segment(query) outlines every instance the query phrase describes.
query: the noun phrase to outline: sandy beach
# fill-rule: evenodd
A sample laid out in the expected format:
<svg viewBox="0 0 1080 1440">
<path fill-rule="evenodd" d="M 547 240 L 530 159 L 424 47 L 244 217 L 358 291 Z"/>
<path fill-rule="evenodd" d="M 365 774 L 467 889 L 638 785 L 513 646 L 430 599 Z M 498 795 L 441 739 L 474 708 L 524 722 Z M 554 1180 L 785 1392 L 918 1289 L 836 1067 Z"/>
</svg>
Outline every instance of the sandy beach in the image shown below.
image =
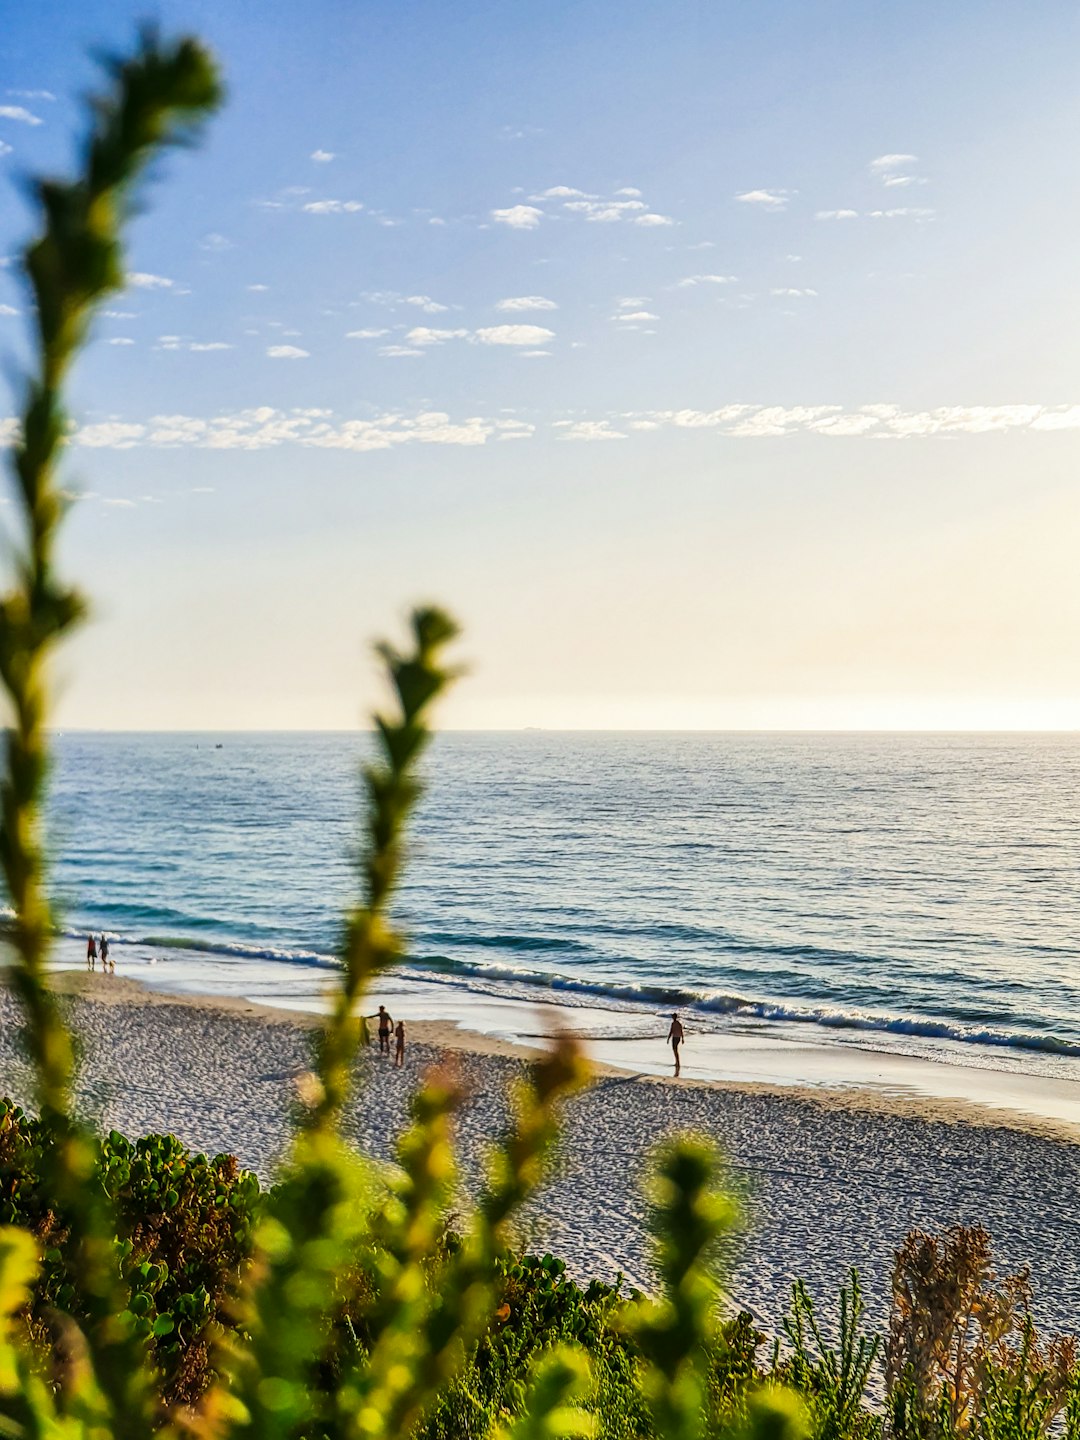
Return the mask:
<svg viewBox="0 0 1080 1440">
<path fill-rule="evenodd" d="M 1052 1328 L 1073 1328 L 1080 1313 L 1080 1264 L 1075 1253 L 1078 1130 L 1066 1123 L 940 1099 L 922 1099 L 861 1090 L 819 1091 L 746 1084 L 711 1084 L 632 1074 L 601 1065 L 594 1086 L 570 1106 L 558 1168 L 526 1221 L 526 1239 L 563 1256 L 579 1276 L 650 1283 L 645 1209 L 641 1186 L 646 1157 L 660 1136 L 691 1129 L 718 1140 L 730 1159 L 733 1180 L 745 1196 L 746 1225 L 730 1275 L 731 1296 L 771 1329 L 778 1323 L 793 1277 L 804 1277 L 826 1303 L 852 1264 L 858 1266 L 872 1312 L 883 1314 L 892 1253 L 909 1228 L 980 1222 L 991 1231 L 1002 1270 L 1029 1264 L 1036 1287 L 1036 1319 Z M 97 1124 L 130 1134 L 170 1130 L 195 1149 L 231 1152 L 269 1181 L 285 1144 L 292 1078 L 306 1063 L 306 1035 L 315 1017 L 250 1004 L 152 993 L 130 980 L 66 974 L 57 978 L 84 1050 L 78 1103 Z M 453 1052 L 471 1091 L 458 1128 L 465 1189 L 475 1186 L 484 1148 L 505 1119 L 505 1087 L 528 1059 L 528 1050 L 437 1022 L 411 1022 L 407 1064 L 401 1072 L 370 1058 L 346 1128 L 373 1155 L 387 1155 L 407 1113 L 408 1097 L 420 1074 Z M 11 993 L 0 989 L 0 1090 L 27 1101 L 30 1079 L 18 1054 L 19 1013 Z"/>
</svg>

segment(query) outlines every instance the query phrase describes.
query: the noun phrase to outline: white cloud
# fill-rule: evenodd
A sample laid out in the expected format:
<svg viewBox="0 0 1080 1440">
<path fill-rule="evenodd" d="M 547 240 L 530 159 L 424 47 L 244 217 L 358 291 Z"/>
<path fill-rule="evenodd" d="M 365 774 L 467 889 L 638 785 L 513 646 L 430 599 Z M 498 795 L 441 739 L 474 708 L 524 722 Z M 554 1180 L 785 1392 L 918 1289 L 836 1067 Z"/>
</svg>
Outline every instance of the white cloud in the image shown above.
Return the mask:
<svg viewBox="0 0 1080 1440">
<path fill-rule="evenodd" d="M 254 293 L 264 293 L 268 292 L 270 288 L 267 284 L 256 283 L 246 286 L 247 291 Z"/>
<path fill-rule="evenodd" d="M 184 336 L 166 335 L 159 337 L 155 348 L 168 351 L 179 351 L 198 352 L 228 350 L 234 348 L 231 344 L 219 341 L 211 342 L 200 342 Z"/>
<path fill-rule="evenodd" d="M 390 333 L 388 329 L 384 328 L 367 328 L 346 332 L 346 338 L 355 339 L 371 339 L 380 338 Z"/>
<path fill-rule="evenodd" d="M 903 218 L 926 219 L 932 218 L 936 213 L 932 208 L 909 207 L 901 207 L 883 210 L 876 210 L 867 212 L 869 217 L 874 219 L 887 218 Z"/>
<path fill-rule="evenodd" d="M 362 203 L 354 200 L 343 201 L 338 199 L 325 199 L 323 200 L 304 203 L 301 208 L 306 213 L 322 215 L 331 214 L 354 213 L 361 211 L 363 207 Z"/>
<path fill-rule="evenodd" d="M 418 357 L 425 353 L 423 349 L 399 344 L 395 344 L 382 347 L 378 350 L 379 355 L 392 358 Z"/>
<path fill-rule="evenodd" d="M 55 94 L 45 89 L 7 89 L 6 94 L 16 98 L 34 101 L 56 102 Z"/>
<path fill-rule="evenodd" d="M 597 196 L 573 187 L 562 185 L 556 185 L 541 192 L 536 196 L 530 198 L 541 199 L 575 199 L 596 200 Z"/>
<path fill-rule="evenodd" d="M 132 346 L 136 344 L 135 340 L 129 337 L 109 337 L 105 343 L 115 346 Z"/>
<path fill-rule="evenodd" d="M 617 196 L 622 196 L 634 198 L 641 198 L 642 194 L 641 190 L 634 187 L 623 187 L 615 192 Z"/>
<path fill-rule="evenodd" d="M 309 358 L 310 352 L 292 345 L 274 345 L 267 348 L 266 353 L 269 358 L 282 359 L 294 359 Z"/>
<path fill-rule="evenodd" d="M 564 202 L 564 209 L 574 213 L 583 214 L 588 222 L 597 223 L 617 223 L 647 208 L 644 202 L 637 199 L 615 200 L 601 200 L 581 199 Z"/>
<path fill-rule="evenodd" d="M 130 319 L 137 318 L 136 312 L 108 309 L 101 312 L 103 317 L 111 319 Z"/>
<path fill-rule="evenodd" d="M 797 298 L 816 297 L 818 293 L 816 290 L 807 288 L 802 289 L 787 287 L 773 288 L 770 293 L 774 296 L 780 297 Z"/>
<path fill-rule="evenodd" d="M 546 342 L 555 338 L 554 332 L 539 326 L 523 324 L 509 324 L 500 326 L 480 328 L 475 333 L 476 342 L 486 345 L 517 346 L 541 346 Z"/>
<path fill-rule="evenodd" d="M 755 189 L 749 191 L 736 194 L 735 199 L 739 202 L 756 206 L 769 210 L 780 210 L 786 208 L 791 192 L 787 190 L 763 189 Z"/>
<path fill-rule="evenodd" d="M 502 312 L 552 311 L 558 309 L 556 302 L 541 296 L 527 296 L 509 297 L 498 301 L 495 308 Z"/>
<path fill-rule="evenodd" d="M 858 218 L 858 212 L 852 209 L 836 209 L 834 210 L 821 210 L 816 213 L 816 218 L 820 220 L 844 220 Z"/>
<path fill-rule="evenodd" d="M 13 153 L 13 147 L 9 144 L 3 141 L 0 141 L 0 157 Z"/>
<path fill-rule="evenodd" d="M 188 347 L 191 352 L 209 352 L 230 350 L 235 347 L 230 343 L 217 341 L 218 342 L 198 342 L 192 341 Z"/>
<path fill-rule="evenodd" d="M 19 315 L 20 311 L 16 308 L 6 303 L 4 304 L 0 304 L 0 316 L 6 316 L 10 317 Z"/>
<path fill-rule="evenodd" d="M 233 248 L 233 242 L 223 235 L 216 232 L 210 232 L 199 243 L 201 250 L 213 253 L 219 253 Z"/>
<path fill-rule="evenodd" d="M 538 227 L 543 216 L 543 212 L 534 206 L 519 204 L 505 209 L 497 209 L 490 212 L 492 219 L 497 223 L 516 229 L 534 229 Z"/>
<path fill-rule="evenodd" d="M 635 309 L 640 308 L 648 303 L 648 297 L 624 297 L 617 299 L 616 303 L 619 309 Z"/>
<path fill-rule="evenodd" d="M 617 440 L 626 439 L 626 435 L 612 429 L 609 421 L 605 420 L 596 421 L 586 420 L 577 422 L 565 421 L 555 422 L 555 427 L 562 430 L 561 438 L 566 440 L 595 441 Z"/>
<path fill-rule="evenodd" d="M 132 287 L 142 289 L 174 289 L 177 283 L 170 278 L 146 272 L 134 272 L 127 275 L 127 284 Z"/>
<path fill-rule="evenodd" d="M 320 149 L 317 149 L 311 153 L 310 159 L 315 162 L 320 163 L 327 163 L 331 161 L 335 158 L 335 153 Z"/>
<path fill-rule="evenodd" d="M 439 329 L 427 327 L 416 327 L 408 332 L 405 337 L 405 343 L 409 346 L 430 346 L 444 344 L 447 340 L 466 338 L 470 332 L 464 329 Z"/>
<path fill-rule="evenodd" d="M 103 448 L 126 449 L 132 448 L 147 434 L 147 428 L 144 424 L 107 421 L 80 427 L 75 433 L 75 444 L 91 448 Z"/>
<path fill-rule="evenodd" d="M 659 320 L 659 316 L 651 312 L 644 310 L 636 311 L 621 311 L 612 318 L 621 322 L 632 322 L 655 321 Z"/>
<path fill-rule="evenodd" d="M 894 171 L 918 163 L 918 157 L 912 154 L 904 153 L 888 153 L 871 160 L 869 167 L 872 172 L 879 173 Z"/>
<path fill-rule="evenodd" d="M 446 313 L 450 307 L 435 300 L 428 295 L 418 294 L 406 296 L 394 291 L 371 291 L 362 293 L 361 300 L 370 303 L 393 308 L 406 303 L 429 314 Z"/>
<path fill-rule="evenodd" d="M 633 223 L 640 226 L 653 227 L 671 226 L 676 223 L 671 217 L 652 212 L 634 217 Z"/>
<path fill-rule="evenodd" d="M 0 105 L 0 118 L 18 122 L 31 126 L 38 126 L 44 123 L 41 119 L 22 106 Z"/>
<path fill-rule="evenodd" d="M 710 274 L 699 274 L 686 277 L 677 282 L 677 288 L 687 288 L 705 285 L 724 285 L 736 283 L 737 277 L 728 275 Z"/>
<path fill-rule="evenodd" d="M 518 352 L 521 358 L 545 358 L 550 357 L 553 352 L 549 350 L 539 349 L 531 349 Z M 512 435 L 505 435 L 500 438 L 506 439 L 516 437 Z"/>
</svg>

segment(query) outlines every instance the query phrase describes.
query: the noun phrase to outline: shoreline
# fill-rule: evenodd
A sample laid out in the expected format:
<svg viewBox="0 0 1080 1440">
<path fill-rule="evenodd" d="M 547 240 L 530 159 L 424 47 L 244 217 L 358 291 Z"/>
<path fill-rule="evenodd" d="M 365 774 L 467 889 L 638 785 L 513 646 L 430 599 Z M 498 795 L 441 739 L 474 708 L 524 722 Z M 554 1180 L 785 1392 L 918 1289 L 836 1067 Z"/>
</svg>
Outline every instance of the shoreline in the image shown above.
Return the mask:
<svg viewBox="0 0 1080 1440">
<path fill-rule="evenodd" d="M 747 1231 L 729 1247 L 731 1297 L 765 1328 L 778 1329 L 794 1278 L 805 1278 L 829 1316 L 850 1265 L 858 1266 L 874 1323 L 884 1320 L 892 1255 L 911 1227 L 940 1231 L 953 1224 L 985 1224 L 994 1238 L 999 1274 L 1030 1264 L 1037 1288 L 1035 1316 L 1051 1329 L 1068 1329 L 1080 1307 L 1080 1259 L 1075 1252 L 1075 1220 L 1065 1202 L 1073 1187 L 1079 1137 L 1012 1115 L 862 1092 L 704 1082 L 637 1075 L 601 1063 L 591 1087 L 568 1104 L 555 1172 L 521 1222 L 522 1245 L 560 1255 L 577 1278 L 624 1279 L 641 1289 L 651 1284 L 644 1177 L 651 1148 L 667 1134 L 691 1130 L 716 1140 L 727 1158 L 732 1185 L 743 1198 Z M 57 975 L 82 1051 L 78 1108 L 93 1124 L 132 1136 L 167 1130 L 196 1150 L 231 1153 L 268 1181 L 285 1150 L 295 1076 L 308 1064 L 307 1040 L 319 1017 L 246 1001 L 167 995 L 127 978 L 84 974 Z M 386 1158 L 407 1119 L 410 1095 L 424 1071 L 453 1057 L 468 1093 L 456 1125 L 464 1199 L 478 1193 L 486 1147 L 507 1122 L 507 1088 L 536 1049 L 462 1031 L 449 1022 L 409 1022 L 406 1067 L 398 1072 L 368 1052 L 361 1063 L 364 1081 L 345 1118 L 344 1133 L 370 1155 Z M 0 988 L 0 1089 L 25 1102 L 30 1075 L 17 1055 L 15 998 L 6 985 Z"/>
<path fill-rule="evenodd" d="M 696 1073 L 694 1045 L 715 1044 L 716 1036 L 691 1036 L 684 1049 L 683 1074 L 676 1080 L 669 1061 L 658 1062 L 654 1044 L 650 1067 L 634 1064 L 626 1053 L 613 1058 L 614 1043 L 590 1036 L 587 1024 L 591 1011 L 583 1007 L 560 1007 L 514 1001 L 511 1008 L 542 1021 L 526 1037 L 509 1035 L 498 1029 L 472 1028 L 466 1020 L 418 1018 L 405 1011 L 410 1041 L 462 1053 L 529 1062 L 560 1022 L 572 1029 L 585 1017 L 582 1037 L 594 1075 L 612 1077 L 634 1076 L 644 1082 L 757 1094 L 773 1094 L 829 1110 L 898 1115 L 951 1124 L 1006 1128 L 1070 1144 L 1080 1144 L 1080 1084 L 1069 1101 L 1076 1118 L 1023 1108 L 1024 1095 L 1017 1095 L 1018 1080 L 1011 1072 L 977 1069 L 940 1062 L 939 1082 L 963 1077 L 962 1091 L 985 1087 L 987 1095 L 935 1093 L 926 1086 L 933 1063 L 895 1056 L 886 1050 L 829 1045 L 829 1058 L 836 1070 L 838 1056 L 858 1062 L 852 1077 L 835 1083 Z M 56 990 L 106 1004 L 122 999 L 145 1004 L 166 1004 L 258 1018 L 303 1029 L 316 1028 L 320 1022 L 319 1012 L 239 997 L 168 990 L 140 976 L 91 974 L 82 969 L 66 968 L 53 970 L 50 982 Z M 1068 1083 L 1036 1075 L 1022 1078 L 1033 1099 L 1063 1089 Z M 805 1064 L 809 1046 L 778 1040 L 770 1046 L 751 1044 L 752 1053 L 771 1052 L 788 1044 L 797 1055 L 794 1065 Z M 995 1103 L 991 1095 L 1003 1076 L 1009 1103 Z M 877 1064 L 882 1079 L 866 1083 L 865 1076 Z M 396 977 L 392 972 L 386 979 L 391 989 Z M 738 1061 L 744 1068 L 748 1060 L 743 1052 Z"/>
</svg>

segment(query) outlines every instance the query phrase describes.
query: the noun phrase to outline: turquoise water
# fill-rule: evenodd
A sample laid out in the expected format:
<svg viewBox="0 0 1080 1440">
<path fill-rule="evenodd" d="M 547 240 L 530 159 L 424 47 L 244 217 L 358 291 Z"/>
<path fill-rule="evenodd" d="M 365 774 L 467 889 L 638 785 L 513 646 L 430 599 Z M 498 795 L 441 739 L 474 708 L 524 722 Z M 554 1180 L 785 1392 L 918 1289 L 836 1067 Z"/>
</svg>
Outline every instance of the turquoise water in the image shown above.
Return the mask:
<svg viewBox="0 0 1080 1440">
<path fill-rule="evenodd" d="M 573 1005 L 688 1006 L 703 1024 L 748 1019 L 822 1027 L 925 1054 L 937 1044 L 1026 1056 L 1032 1066 L 1080 1053 L 1080 737 L 523 733 L 440 736 L 399 909 L 411 941 L 410 966 L 418 977 L 475 994 L 546 998 Z M 357 836 L 357 768 L 367 742 L 354 735 L 68 735 L 59 738 L 51 837 L 65 928 L 74 937 L 90 927 L 114 935 L 117 955 L 136 948 L 203 988 L 250 995 L 279 982 L 286 995 L 333 966 L 339 913 L 353 892 L 350 858 Z"/>
</svg>

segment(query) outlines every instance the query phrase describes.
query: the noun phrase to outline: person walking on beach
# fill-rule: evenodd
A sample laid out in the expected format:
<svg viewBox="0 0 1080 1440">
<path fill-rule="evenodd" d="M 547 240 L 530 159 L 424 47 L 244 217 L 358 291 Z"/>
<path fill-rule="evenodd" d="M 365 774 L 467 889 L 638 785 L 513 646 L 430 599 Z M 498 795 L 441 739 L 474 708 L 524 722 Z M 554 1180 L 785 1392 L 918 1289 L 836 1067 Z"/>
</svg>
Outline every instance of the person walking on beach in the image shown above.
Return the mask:
<svg viewBox="0 0 1080 1440">
<path fill-rule="evenodd" d="M 681 1068 L 679 1048 L 684 1038 L 684 1030 L 677 1013 L 671 1015 L 671 1023 L 667 1038 L 671 1044 L 674 1053 L 675 1075 L 679 1076 Z"/>
<path fill-rule="evenodd" d="M 380 1054 L 390 1055 L 389 1041 L 393 1026 L 392 1017 L 381 1003 L 377 1015 L 378 1023 L 379 1047 Z"/>
<path fill-rule="evenodd" d="M 92 971 L 96 969 L 97 949 L 96 942 L 92 933 L 88 938 L 87 945 L 87 954 L 86 961 L 88 970 Z"/>
<path fill-rule="evenodd" d="M 395 1029 L 396 1044 L 395 1051 L 395 1067 L 399 1068 L 403 1066 L 405 1046 L 405 1028 L 403 1020 L 399 1020 Z"/>
<path fill-rule="evenodd" d="M 100 938 L 100 944 L 99 948 L 103 971 L 109 968 L 115 969 L 115 962 L 110 962 L 109 955 L 109 945 L 104 933 Z"/>
</svg>

